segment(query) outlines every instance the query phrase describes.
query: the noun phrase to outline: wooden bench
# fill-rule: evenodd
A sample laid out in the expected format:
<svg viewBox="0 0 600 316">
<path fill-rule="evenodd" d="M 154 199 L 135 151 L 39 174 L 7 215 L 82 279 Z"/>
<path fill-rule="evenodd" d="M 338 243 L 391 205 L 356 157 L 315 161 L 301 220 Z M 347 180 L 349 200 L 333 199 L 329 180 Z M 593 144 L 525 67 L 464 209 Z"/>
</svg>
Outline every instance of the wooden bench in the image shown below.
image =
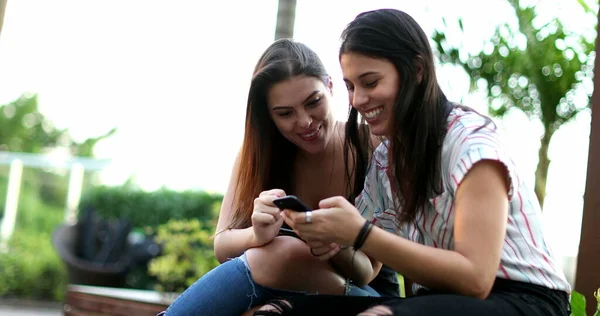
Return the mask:
<svg viewBox="0 0 600 316">
<path fill-rule="evenodd" d="M 82 285 L 68 285 L 64 307 L 64 316 L 154 316 L 168 307 L 174 299 L 174 295 L 166 295 L 153 291 L 103 287 Z"/>
</svg>

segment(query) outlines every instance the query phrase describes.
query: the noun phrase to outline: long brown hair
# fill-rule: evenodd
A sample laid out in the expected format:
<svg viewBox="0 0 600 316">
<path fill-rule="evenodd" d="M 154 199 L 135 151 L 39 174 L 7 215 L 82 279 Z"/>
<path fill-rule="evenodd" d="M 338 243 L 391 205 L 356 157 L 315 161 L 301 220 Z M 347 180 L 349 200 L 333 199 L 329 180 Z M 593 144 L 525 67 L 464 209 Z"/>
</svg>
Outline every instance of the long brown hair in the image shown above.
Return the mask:
<svg viewBox="0 0 600 316">
<path fill-rule="evenodd" d="M 342 35 L 342 44 L 340 50 L 340 58 L 344 53 L 355 52 L 370 57 L 386 59 L 395 66 L 401 81 L 389 128 L 389 157 L 391 177 L 390 182 L 395 188 L 401 212 L 397 212 L 399 220 L 404 223 L 414 221 L 421 209 L 433 195 L 441 193 L 440 181 L 441 155 L 441 146 L 447 130 L 446 124 L 448 115 L 452 107 L 437 82 L 434 66 L 433 55 L 426 35 L 414 19 L 402 11 L 391 9 L 383 9 L 361 13 L 347 26 Z M 417 81 L 418 65 L 423 68 L 421 81 Z M 352 134 L 346 134 L 350 142 L 358 142 Z M 350 116 L 356 118 L 356 110 L 352 108 Z"/>
<path fill-rule="evenodd" d="M 269 90 L 273 85 L 296 76 L 308 76 L 317 78 L 326 82 L 328 75 L 324 66 L 317 54 L 305 45 L 289 39 L 279 39 L 269 46 L 260 58 L 255 68 L 251 82 L 248 97 L 245 125 L 245 133 L 240 155 L 240 161 L 238 179 L 233 200 L 233 211 L 231 221 L 228 229 L 237 229 L 251 226 L 251 217 L 254 199 L 263 191 L 275 188 L 282 189 L 287 192 L 292 192 L 293 175 L 291 171 L 298 151 L 297 147 L 282 136 L 275 125 L 270 116 L 267 105 L 267 97 Z"/>
</svg>

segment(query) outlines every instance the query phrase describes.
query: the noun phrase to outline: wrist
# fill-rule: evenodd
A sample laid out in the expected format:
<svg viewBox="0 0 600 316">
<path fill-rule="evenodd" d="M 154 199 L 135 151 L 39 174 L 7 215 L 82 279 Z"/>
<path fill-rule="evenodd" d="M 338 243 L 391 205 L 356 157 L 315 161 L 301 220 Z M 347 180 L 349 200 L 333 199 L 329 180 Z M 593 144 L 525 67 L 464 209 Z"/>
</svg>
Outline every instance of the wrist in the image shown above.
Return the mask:
<svg viewBox="0 0 600 316">
<path fill-rule="evenodd" d="M 257 237 L 253 226 L 249 227 L 247 229 L 249 236 L 247 240 L 247 249 L 259 247 L 263 245 L 264 244 L 261 244 Z"/>
<path fill-rule="evenodd" d="M 358 251 L 363 245 L 371 231 L 373 225 L 370 221 L 365 219 L 362 226 L 361 226 L 360 230 L 357 235 L 353 244 L 353 248 Z"/>
</svg>

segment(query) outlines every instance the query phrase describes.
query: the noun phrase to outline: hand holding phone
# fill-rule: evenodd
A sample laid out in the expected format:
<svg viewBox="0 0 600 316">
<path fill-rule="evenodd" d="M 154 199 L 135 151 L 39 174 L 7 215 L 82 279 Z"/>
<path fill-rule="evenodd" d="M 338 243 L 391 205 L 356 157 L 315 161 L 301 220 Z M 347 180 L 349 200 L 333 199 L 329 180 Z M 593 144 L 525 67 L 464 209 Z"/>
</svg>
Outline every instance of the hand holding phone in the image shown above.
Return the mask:
<svg viewBox="0 0 600 316">
<path fill-rule="evenodd" d="M 298 212 L 304 212 L 311 211 L 311 209 L 303 203 L 300 199 L 293 195 L 288 195 L 281 198 L 274 199 L 273 202 L 278 208 L 282 210 L 287 209 Z"/>
<path fill-rule="evenodd" d="M 310 211 L 310 208 L 303 203 L 300 199 L 293 195 L 289 195 L 281 198 L 277 198 L 272 202 L 281 210 L 287 209 L 298 212 L 305 212 Z M 299 236 L 284 223 L 284 227 L 280 228 L 280 232 L 279 235 L 283 235 L 295 237 L 302 240 Z"/>
</svg>

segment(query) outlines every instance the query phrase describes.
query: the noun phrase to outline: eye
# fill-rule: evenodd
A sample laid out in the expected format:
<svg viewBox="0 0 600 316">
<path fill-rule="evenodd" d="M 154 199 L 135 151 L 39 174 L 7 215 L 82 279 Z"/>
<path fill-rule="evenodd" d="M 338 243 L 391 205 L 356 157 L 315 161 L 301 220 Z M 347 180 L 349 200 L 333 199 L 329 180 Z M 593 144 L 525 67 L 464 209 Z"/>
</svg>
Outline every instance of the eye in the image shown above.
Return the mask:
<svg viewBox="0 0 600 316">
<path fill-rule="evenodd" d="M 292 111 L 286 111 L 284 112 L 279 112 L 276 114 L 280 117 L 289 117 L 292 113 Z"/>
<path fill-rule="evenodd" d="M 369 88 L 373 88 L 377 85 L 379 80 L 375 80 L 370 82 L 365 83 L 365 87 Z"/>
<path fill-rule="evenodd" d="M 309 103 L 305 104 L 309 107 L 315 107 L 319 105 L 321 100 L 320 96 L 319 98 L 314 99 L 314 100 L 309 102 Z"/>
<path fill-rule="evenodd" d="M 346 88 L 348 91 L 352 91 L 354 88 L 351 84 L 347 83 L 346 84 Z"/>
</svg>

